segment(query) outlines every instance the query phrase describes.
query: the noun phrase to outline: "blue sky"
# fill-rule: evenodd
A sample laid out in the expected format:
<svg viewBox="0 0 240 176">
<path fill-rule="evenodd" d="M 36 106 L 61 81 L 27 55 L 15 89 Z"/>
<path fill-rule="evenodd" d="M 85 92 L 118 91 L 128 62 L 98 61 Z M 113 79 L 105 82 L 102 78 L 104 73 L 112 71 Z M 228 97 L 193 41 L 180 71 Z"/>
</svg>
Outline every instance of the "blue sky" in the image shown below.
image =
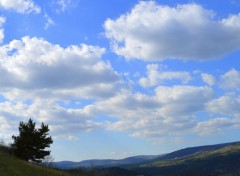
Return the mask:
<svg viewBox="0 0 240 176">
<path fill-rule="evenodd" d="M 51 147 L 52 155 L 56 161 L 67 160 L 78 161 L 86 159 L 105 158 L 123 158 L 129 156 L 144 154 L 160 154 L 186 147 L 228 142 L 239 140 L 240 132 L 240 95 L 240 66 L 239 62 L 240 46 L 240 2 L 233 0 L 221 0 L 217 2 L 204 0 L 163 0 L 159 1 L 117 0 L 51 0 L 47 1 L 33 0 L 0 0 L 0 137 L 4 140 L 11 143 L 11 136 L 18 133 L 18 125 L 20 121 L 26 121 L 31 117 L 39 124 L 43 122 L 49 125 L 54 142 Z"/>
</svg>

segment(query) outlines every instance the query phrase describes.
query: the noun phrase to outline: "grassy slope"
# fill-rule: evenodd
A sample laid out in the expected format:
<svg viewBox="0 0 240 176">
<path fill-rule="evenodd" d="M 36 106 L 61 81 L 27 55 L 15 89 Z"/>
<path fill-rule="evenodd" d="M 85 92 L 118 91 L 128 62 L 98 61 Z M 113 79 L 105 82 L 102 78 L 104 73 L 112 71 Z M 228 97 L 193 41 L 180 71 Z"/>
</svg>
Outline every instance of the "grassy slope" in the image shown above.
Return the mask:
<svg viewBox="0 0 240 176">
<path fill-rule="evenodd" d="M 1 150 L 0 151 L 0 175 L 3 176 L 46 176 L 70 176 L 72 175 L 63 172 L 51 169 L 50 169 L 40 166 L 30 163 L 20 160 L 13 156 L 12 156 L 5 152 Z"/>
<path fill-rule="evenodd" d="M 137 176 L 142 175 L 134 171 L 122 168 L 114 167 L 111 168 L 94 169 L 88 170 L 74 169 L 70 170 L 66 170 L 67 172 L 75 174 L 76 176 L 80 176 L 84 174 L 84 176 Z"/>
<path fill-rule="evenodd" d="M 141 172 L 148 176 L 158 176 L 159 174 L 168 175 L 214 175 L 218 175 L 231 176 L 240 174 L 240 144 L 235 144 L 233 145 L 227 146 L 216 150 L 201 152 L 190 155 L 184 157 L 166 160 L 161 160 L 149 163 L 142 164 L 137 167 L 133 168 L 133 170 Z"/>
<path fill-rule="evenodd" d="M 13 156 L 8 154 L 7 152 L 2 150 L 0 146 L 0 176 L 75 176 L 126 176 L 132 176 L 136 175 L 133 171 L 129 171 L 124 169 L 116 168 L 105 169 L 95 170 L 76 170 L 68 171 L 69 173 L 48 168 L 31 163 L 23 161 Z"/>
</svg>

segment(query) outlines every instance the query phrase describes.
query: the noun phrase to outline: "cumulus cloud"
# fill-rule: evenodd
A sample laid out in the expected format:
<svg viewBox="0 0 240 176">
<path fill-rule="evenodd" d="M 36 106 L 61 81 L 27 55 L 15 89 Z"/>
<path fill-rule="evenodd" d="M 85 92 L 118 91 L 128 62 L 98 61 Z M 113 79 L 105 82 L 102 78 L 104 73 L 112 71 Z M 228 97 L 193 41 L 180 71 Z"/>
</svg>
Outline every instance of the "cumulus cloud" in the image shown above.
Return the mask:
<svg viewBox="0 0 240 176">
<path fill-rule="evenodd" d="M 208 103 L 207 108 L 208 111 L 211 112 L 218 114 L 228 115 L 233 117 L 238 118 L 240 119 L 240 108 L 239 110 L 240 102 L 240 97 L 238 96 L 232 95 L 234 96 L 226 95 L 213 100 Z"/>
<path fill-rule="evenodd" d="M 61 46 L 52 44 L 45 40 L 37 38 L 24 37 L 20 40 L 15 40 L 6 45 L 0 47 L 0 72 L 1 76 L 0 81 L 0 89 L 4 94 L 4 95 L 10 99 L 18 98 L 23 100 L 26 99 L 30 99 L 33 97 L 38 97 L 45 98 L 43 97 L 60 99 L 65 97 L 69 98 L 90 97 L 104 97 L 114 92 L 115 86 L 120 79 L 117 73 L 112 68 L 109 62 L 104 62 L 101 58 L 105 51 L 105 49 L 93 46 L 90 46 L 83 44 L 79 46 L 73 45 L 63 49 Z"/>
<path fill-rule="evenodd" d="M 31 0 L 0 0 L 0 8 L 2 8 L 8 10 L 13 10 L 19 13 L 28 13 L 26 14 L 34 12 L 35 13 L 39 13 L 41 12 L 41 8 Z"/>
<path fill-rule="evenodd" d="M 225 74 L 221 76 L 221 83 L 222 87 L 231 89 L 240 90 L 240 72 L 235 69 L 232 69 L 226 73 Z"/>
<path fill-rule="evenodd" d="M 210 86 L 213 86 L 216 82 L 216 80 L 214 76 L 210 74 L 204 73 L 203 74 L 202 72 L 201 77 L 203 81 L 204 82 Z"/>
<path fill-rule="evenodd" d="M 111 40 L 112 48 L 118 55 L 122 55 L 128 59 L 139 59 L 147 61 L 157 61 L 169 58 L 178 58 L 188 60 L 206 60 L 223 56 L 240 48 L 240 14 L 232 15 L 223 19 L 215 18 L 215 15 L 213 11 L 206 9 L 197 4 L 190 4 L 178 5 L 175 7 L 166 6 L 157 4 L 155 1 L 141 1 L 128 13 L 122 15 L 116 19 L 107 19 L 104 25 L 106 32 L 106 36 Z"/>
<path fill-rule="evenodd" d="M 78 109 L 67 109 L 62 107 L 58 105 L 53 101 L 37 99 L 32 102 L 34 103 L 28 104 L 21 102 L 14 103 L 9 101 L 0 103 L 0 123 L 1 121 L 0 130 L 0 136 L 7 138 L 10 138 L 9 134 L 11 135 L 17 133 L 17 128 L 19 121 L 26 121 L 30 118 L 34 119 L 39 125 L 41 121 L 50 125 L 51 135 L 53 135 L 54 139 L 59 139 L 74 140 L 74 134 L 84 131 L 90 131 L 95 129 L 100 128 L 100 124 L 98 122 L 94 122 L 94 119 L 87 114 L 87 113 L 82 110 Z"/>
<path fill-rule="evenodd" d="M 173 81 L 179 80 L 184 84 L 188 83 L 191 79 L 191 75 L 187 72 L 179 71 L 159 71 L 159 66 L 156 64 L 149 64 L 151 65 L 147 65 L 147 77 L 141 78 L 139 81 L 140 85 L 144 87 L 146 87 L 155 86 L 165 82 L 166 81 L 170 81 L 175 80 Z"/>
<path fill-rule="evenodd" d="M 231 119 L 223 117 L 219 117 L 221 118 L 210 119 L 210 120 L 198 123 L 198 124 L 195 128 L 196 132 L 201 135 L 210 135 L 218 133 L 222 133 L 225 129 L 238 128 L 240 127 L 240 120 L 235 119 Z"/>
<path fill-rule="evenodd" d="M 109 130 L 126 131 L 130 132 L 131 136 L 145 138 L 153 140 L 158 140 L 167 136 L 172 136 L 180 134 L 184 134 L 192 132 L 198 122 L 194 114 L 205 109 L 205 105 L 213 98 L 213 92 L 211 88 L 207 87 L 181 86 L 168 87 L 163 86 L 156 88 L 155 95 L 151 96 L 139 93 L 134 94 L 126 90 L 111 98 L 104 101 L 98 102 L 86 107 L 90 114 L 103 114 L 115 119 L 112 121 L 107 122 L 106 127 Z"/>
</svg>

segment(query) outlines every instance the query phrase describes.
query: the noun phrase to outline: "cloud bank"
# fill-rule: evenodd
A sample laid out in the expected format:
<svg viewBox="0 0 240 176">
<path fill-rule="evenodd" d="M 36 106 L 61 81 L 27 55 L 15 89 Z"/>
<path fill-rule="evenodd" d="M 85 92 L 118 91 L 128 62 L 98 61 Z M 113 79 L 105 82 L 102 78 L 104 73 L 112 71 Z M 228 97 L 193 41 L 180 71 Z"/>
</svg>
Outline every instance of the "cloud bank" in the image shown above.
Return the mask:
<svg viewBox="0 0 240 176">
<path fill-rule="evenodd" d="M 105 128 L 112 131 L 127 131 L 134 137 L 150 139 L 150 140 L 157 141 L 170 136 L 177 136 L 180 134 L 184 134 L 193 133 L 198 134 L 195 129 L 199 122 L 195 115 L 198 112 L 204 111 L 208 102 L 214 98 L 214 94 L 212 89 L 208 87 L 182 86 L 176 86 L 170 87 L 164 86 L 160 86 L 155 89 L 155 94 L 151 96 L 139 93 L 133 93 L 125 90 L 115 96 L 104 101 L 98 102 L 85 107 L 89 113 L 97 116 L 97 114 L 104 114 L 115 119 L 112 122 L 108 121 Z"/>
</svg>

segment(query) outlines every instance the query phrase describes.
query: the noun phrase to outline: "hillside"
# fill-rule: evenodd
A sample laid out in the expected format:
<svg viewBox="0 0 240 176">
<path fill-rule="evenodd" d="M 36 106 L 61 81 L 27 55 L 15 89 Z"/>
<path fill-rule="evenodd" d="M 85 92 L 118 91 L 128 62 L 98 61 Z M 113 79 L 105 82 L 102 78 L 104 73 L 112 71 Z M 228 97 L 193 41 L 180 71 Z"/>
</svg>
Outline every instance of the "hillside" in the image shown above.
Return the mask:
<svg viewBox="0 0 240 176">
<path fill-rule="evenodd" d="M 190 147 L 183 149 L 172 152 L 162 156 L 160 156 L 154 159 L 153 161 L 156 161 L 170 159 L 179 158 L 194 154 L 200 152 L 211 151 L 215 150 L 220 149 L 227 146 L 238 143 L 239 142 L 233 142 L 231 143 L 227 143 L 211 145 L 200 146 L 194 147 Z"/>
<path fill-rule="evenodd" d="M 71 176 L 71 175 L 64 172 L 52 169 L 47 168 L 34 164 L 20 160 L 15 157 L 10 155 L 5 151 L 0 148 L 0 175 L 3 176 L 33 176 L 31 175 L 38 176 Z"/>
<path fill-rule="evenodd" d="M 52 176 L 132 176 L 139 175 L 132 171 L 126 169 L 118 168 L 101 169 L 89 170 L 69 170 L 68 173 L 66 172 L 48 168 L 31 163 L 24 161 L 20 160 L 17 158 L 9 154 L 0 148 L 0 176 Z"/>
<path fill-rule="evenodd" d="M 127 169 L 115 167 L 113 167 L 111 168 L 94 169 L 88 170 L 84 170 L 86 171 L 76 169 L 74 170 L 68 170 L 68 172 L 73 174 L 77 176 L 81 176 L 84 172 L 84 176 L 143 176 L 135 171 L 132 171 Z"/>
<path fill-rule="evenodd" d="M 213 149 L 214 146 L 210 147 L 209 150 L 199 151 L 192 153 L 186 152 L 188 154 L 177 157 L 173 157 L 173 153 L 169 154 L 169 157 L 165 156 L 157 159 L 153 161 L 131 167 L 132 170 L 139 172 L 147 176 L 153 176 L 164 175 L 168 176 L 183 175 L 194 175 L 229 176 L 234 176 L 240 174 L 240 143 L 232 143 L 230 144 L 225 144 L 221 146 L 223 147 Z M 178 150 L 175 154 L 179 154 Z M 188 150 L 193 150 L 193 147 Z M 183 149 L 186 151 L 188 149 Z M 217 145 L 220 146 L 222 145 Z"/>
<path fill-rule="evenodd" d="M 84 167 L 89 168 L 88 173 L 85 172 L 86 176 L 90 175 L 99 176 L 132 176 L 136 175 L 147 176 L 236 176 L 240 175 L 240 142 L 234 142 L 232 143 L 228 143 L 204 146 L 192 147 L 183 149 L 169 153 L 164 155 L 152 156 L 142 155 L 144 156 L 136 156 L 127 158 L 120 160 L 86 160 L 78 163 L 72 162 L 63 162 L 57 163 L 62 166 L 69 167 L 73 168 L 67 172 L 79 175 L 83 173 L 83 169 L 78 169 Z"/>
<path fill-rule="evenodd" d="M 235 143 L 222 144 L 207 146 L 193 147 L 180 150 L 158 157 L 154 156 L 138 156 L 126 158 L 120 161 L 133 162 L 136 164 L 125 165 L 121 167 L 116 167 L 84 170 L 80 169 L 67 170 L 68 173 L 44 167 L 31 163 L 20 160 L 13 156 L 8 154 L 8 153 L 0 148 L 0 176 L 32 176 L 34 172 L 34 176 L 108 176 L 140 176 L 138 175 L 147 176 L 236 176 L 240 175 L 240 141 Z M 89 160 L 94 162 L 98 161 L 100 165 L 104 166 L 104 163 L 108 165 L 110 160 Z M 60 164 L 72 164 L 75 162 L 63 162 Z M 85 161 L 83 162 L 87 163 L 90 161 Z"/>
</svg>

